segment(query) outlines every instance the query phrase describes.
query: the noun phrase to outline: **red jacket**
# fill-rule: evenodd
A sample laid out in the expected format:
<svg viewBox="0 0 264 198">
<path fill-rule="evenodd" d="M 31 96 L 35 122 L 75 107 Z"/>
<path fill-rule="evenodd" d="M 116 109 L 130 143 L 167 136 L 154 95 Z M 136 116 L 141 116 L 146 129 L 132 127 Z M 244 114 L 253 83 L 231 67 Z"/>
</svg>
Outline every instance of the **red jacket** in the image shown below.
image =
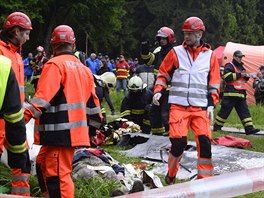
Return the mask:
<svg viewBox="0 0 264 198">
<path fill-rule="evenodd" d="M 95 93 L 93 76 L 90 70 L 81 63 L 74 55 L 66 54 L 62 54 L 50 59 L 45 65 L 39 80 L 37 89 L 30 107 L 25 110 L 25 116 L 27 120 L 31 117 L 36 118 L 34 132 L 35 130 L 35 143 L 38 144 L 53 146 L 90 146 L 90 143 L 88 131 L 95 130 L 100 127 L 102 118 L 99 100 Z"/>
<path fill-rule="evenodd" d="M 116 72 L 117 80 L 126 79 L 127 79 L 127 78 L 129 74 L 129 64 L 125 61 L 121 61 L 123 62 L 118 61 L 116 64 Z"/>
</svg>

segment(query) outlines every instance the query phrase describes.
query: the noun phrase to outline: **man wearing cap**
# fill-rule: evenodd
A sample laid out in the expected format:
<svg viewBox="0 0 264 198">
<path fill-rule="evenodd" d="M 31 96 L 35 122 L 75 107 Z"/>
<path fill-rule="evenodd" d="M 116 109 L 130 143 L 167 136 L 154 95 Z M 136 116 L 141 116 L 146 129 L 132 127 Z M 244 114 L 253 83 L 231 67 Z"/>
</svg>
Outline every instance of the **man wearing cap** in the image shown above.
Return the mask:
<svg viewBox="0 0 264 198">
<path fill-rule="evenodd" d="M 256 104 L 258 104 L 263 105 L 264 103 L 264 65 L 261 65 L 259 68 L 260 71 L 257 76 L 254 80 L 253 83 L 253 87 L 255 90 L 254 97 L 255 95 Z"/>
<path fill-rule="evenodd" d="M 250 77 L 247 73 L 245 68 L 243 65 L 242 58 L 246 56 L 239 50 L 236 50 L 233 55 L 233 59 L 232 62 L 226 64 L 224 70 L 224 79 L 226 83 L 221 104 L 221 108 L 216 117 L 216 118 L 213 130 L 215 131 L 220 130 L 224 125 L 233 108 L 234 107 L 244 127 L 246 135 L 255 134 L 261 130 L 254 128 L 251 116 L 248 107 L 246 100 L 246 88 L 245 86 Z"/>
<path fill-rule="evenodd" d="M 117 92 L 121 92 L 120 91 L 122 88 L 124 91 L 124 95 L 126 95 L 127 80 L 128 78 L 130 68 L 128 63 L 126 61 L 124 57 L 124 55 L 120 55 L 119 59 L 120 60 L 116 62 L 116 70 L 117 82 L 116 89 L 117 87 Z"/>
</svg>

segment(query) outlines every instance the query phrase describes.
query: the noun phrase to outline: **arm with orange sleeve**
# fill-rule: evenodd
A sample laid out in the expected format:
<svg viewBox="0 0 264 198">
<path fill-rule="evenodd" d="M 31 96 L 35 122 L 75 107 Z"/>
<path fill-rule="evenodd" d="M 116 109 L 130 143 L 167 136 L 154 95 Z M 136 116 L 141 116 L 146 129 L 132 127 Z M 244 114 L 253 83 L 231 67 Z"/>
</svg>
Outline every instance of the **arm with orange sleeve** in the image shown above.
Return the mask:
<svg viewBox="0 0 264 198">
<path fill-rule="evenodd" d="M 61 87 L 61 82 L 62 76 L 60 71 L 56 64 L 52 63 L 53 62 L 49 62 L 44 65 L 41 77 L 39 80 L 37 89 L 35 94 L 31 102 L 31 104 L 26 107 L 24 112 L 24 116 L 27 122 L 32 118 L 36 119 L 40 117 L 45 110 L 51 105 L 50 102 L 52 99 L 56 94 Z"/>
<path fill-rule="evenodd" d="M 214 118 L 213 112 L 215 105 L 219 102 L 220 84 L 220 70 L 219 66 L 218 61 L 215 54 L 213 53 L 211 57 L 210 64 L 209 78 L 208 85 L 208 103 L 207 114 L 212 125 Z"/>
<path fill-rule="evenodd" d="M 159 106 L 159 102 L 158 102 L 162 95 L 162 90 L 165 90 L 170 82 L 171 81 L 171 77 L 173 74 L 174 70 L 178 68 L 179 66 L 178 60 L 175 52 L 174 49 L 171 49 L 164 59 L 160 66 L 156 81 L 154 89 L 153 103 Z"/>
</svg>

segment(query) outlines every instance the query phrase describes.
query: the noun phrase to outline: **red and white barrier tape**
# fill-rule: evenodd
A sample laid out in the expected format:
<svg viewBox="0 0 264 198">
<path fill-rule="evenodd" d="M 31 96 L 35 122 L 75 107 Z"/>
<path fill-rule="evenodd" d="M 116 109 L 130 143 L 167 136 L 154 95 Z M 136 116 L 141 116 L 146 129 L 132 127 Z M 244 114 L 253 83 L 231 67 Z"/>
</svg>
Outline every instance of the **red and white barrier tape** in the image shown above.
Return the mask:
<svg viewBox="0 0 264 198">
<path fill-rule="evenodd" d="M 230 197 L 242 195 L 260 191 L 264 191 L 264 165 L 263 167 L 251 169 L 230 173 L 220 175 L 204 179 L 197 180 L 184 183 L 181 183 L 164 187 L 136 193 L 120 196 L 120 198 L 151 198 L 156 197 L 163 198 L 167 197 L 172 198 L 209 198 L 226 197 Z"/>
</svg>

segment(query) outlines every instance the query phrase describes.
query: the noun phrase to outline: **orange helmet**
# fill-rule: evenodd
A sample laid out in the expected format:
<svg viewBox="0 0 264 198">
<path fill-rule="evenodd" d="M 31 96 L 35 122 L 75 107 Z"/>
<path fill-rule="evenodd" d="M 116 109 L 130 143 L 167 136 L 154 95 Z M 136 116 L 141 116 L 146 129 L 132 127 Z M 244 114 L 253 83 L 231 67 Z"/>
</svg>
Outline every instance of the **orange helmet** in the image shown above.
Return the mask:
<svg viewBox="0 0 264 198">
<path fill-rule="evenodd" d="M 168 42 L 171 43 L 177 42 L 176 41 L 176 40 L 174 36 L 174 31 L 171 29 L 167 27 L 161 27 L 158 31 L 156 35 L 156 39 L 157 37 L 168 38 Z"/>
<path fill-rule="evenodd" d="M 76 40 L 75 37 L 74 32 L 70 26 L 64 25 L 58 25 L 54 30 L 52 34 L 51 40 L 51 44 L 63 43 L 67 43 L 74 44 Z"/>
<path fill-rule="evenodd" d="M 24 29 L 31 30 L 32 28 L 32 24 L 30 18 L 25 14 L 21 12 L 14 12 L 10 14 L 6 19 L 4 23 L 3 27 L 6 29 L 16 26 L 18 26 Z"/>
<path fill-rule="evenodd" d="M 200 18 L 196 17 L 190 17 L 188 18 L 187 18 L 183 24 L 182 29 L 182 31 L 193 32 L 199 31 L 200 30 L 205 31 L 205 27 L 203 22 Z"/>
<path fill-rule="evenodd" d="M 41 46 L 39 46 L 35 49 L 39 52 L 44 52 L 44 48 Z"/>
</svg>

